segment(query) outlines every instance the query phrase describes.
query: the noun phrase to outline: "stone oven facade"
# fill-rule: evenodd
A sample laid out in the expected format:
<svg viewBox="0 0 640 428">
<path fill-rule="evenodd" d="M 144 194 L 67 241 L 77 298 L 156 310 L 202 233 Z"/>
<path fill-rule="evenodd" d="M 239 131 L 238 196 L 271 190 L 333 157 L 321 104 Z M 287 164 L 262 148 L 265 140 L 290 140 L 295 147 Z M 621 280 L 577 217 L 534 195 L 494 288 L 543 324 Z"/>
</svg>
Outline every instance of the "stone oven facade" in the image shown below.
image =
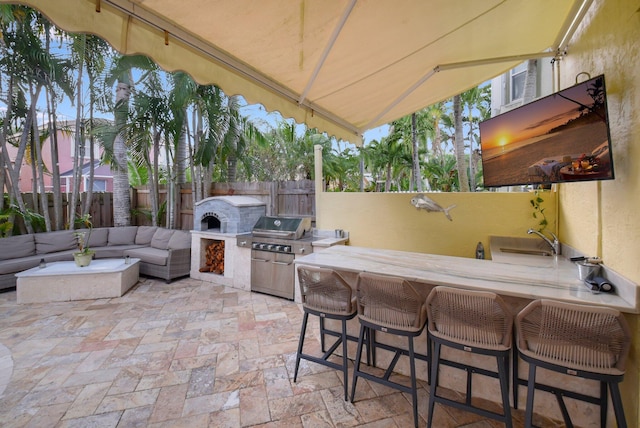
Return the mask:
<svg viewBox="0 0 640 428">
<path fill-rule="evenodd" d="M 251 232 L 258 219 L 266 214 L 266 204 L 255 198 L 244 196 L 217 196 L 204 199 L 196 203 L 194 217 L 194 231 L 208 231 L 229 234 L 239 234 Z"/>
</svg>

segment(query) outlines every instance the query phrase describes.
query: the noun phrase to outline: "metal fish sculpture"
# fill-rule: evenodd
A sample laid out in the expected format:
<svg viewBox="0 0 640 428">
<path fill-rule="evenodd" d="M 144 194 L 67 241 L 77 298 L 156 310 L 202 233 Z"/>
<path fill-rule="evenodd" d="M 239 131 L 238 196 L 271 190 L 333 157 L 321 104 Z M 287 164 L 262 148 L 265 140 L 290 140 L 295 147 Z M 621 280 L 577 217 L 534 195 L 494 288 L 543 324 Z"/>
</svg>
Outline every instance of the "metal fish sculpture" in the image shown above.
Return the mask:
<svg viewBox="0 0 640 428">
<path fill-rule="evenodd" d="M 423 209 L 429 212 L 436 212 L 440 211 L 444 213 L 447 218 L 451 221 L 453 221 L 452 217 L 450 216 L 449 211 L 457 206 L 455 204 L 450 206 L 446 208 L 441 207 L 440 205 L 425 195 L 420 193 L 411 198 L 411 204 L 418 209 Z"/>
</svg>

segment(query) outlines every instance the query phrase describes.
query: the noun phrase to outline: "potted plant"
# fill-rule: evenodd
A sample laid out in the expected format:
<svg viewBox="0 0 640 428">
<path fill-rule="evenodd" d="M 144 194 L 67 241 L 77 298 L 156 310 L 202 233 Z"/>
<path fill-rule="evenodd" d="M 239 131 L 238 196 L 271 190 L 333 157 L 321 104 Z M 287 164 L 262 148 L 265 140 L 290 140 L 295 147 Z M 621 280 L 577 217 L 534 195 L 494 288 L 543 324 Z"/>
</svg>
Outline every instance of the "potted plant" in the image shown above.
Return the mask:
<svg viewBox="0 0 640 428">
<path fill-rule="evenodd" d="M 90 214 L 86 214 L 76 220 L 76 223 L 81 225 L 87 230 L 78 231 L 74 233 L 77 240 L 78 247 L 78 251 L 73 254 L 75 263 L 79 267 L 84 267 L 89 265 L 93 257 L 94 253 L 89 247 L 89 241 L 93 227 Z"/>
</svg>

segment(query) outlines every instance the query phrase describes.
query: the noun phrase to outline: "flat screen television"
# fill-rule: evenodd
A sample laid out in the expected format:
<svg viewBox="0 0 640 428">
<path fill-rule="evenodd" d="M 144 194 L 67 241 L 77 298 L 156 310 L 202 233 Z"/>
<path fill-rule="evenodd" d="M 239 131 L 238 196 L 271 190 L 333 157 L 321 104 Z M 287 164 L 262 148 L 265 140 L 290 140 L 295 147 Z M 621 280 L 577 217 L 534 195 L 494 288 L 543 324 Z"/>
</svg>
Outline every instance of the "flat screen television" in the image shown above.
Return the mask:
<svg viewBox="0 0 640 428">
<path fill-rule="evenodd" d="M 608 121 L 605 78 L 601 75 L 494 117 L 480 123 L 481 157 L 484 183 L 484 187 L 548 184 L 554 183 L 614 179 L 614 172 Z"/>
</svg>

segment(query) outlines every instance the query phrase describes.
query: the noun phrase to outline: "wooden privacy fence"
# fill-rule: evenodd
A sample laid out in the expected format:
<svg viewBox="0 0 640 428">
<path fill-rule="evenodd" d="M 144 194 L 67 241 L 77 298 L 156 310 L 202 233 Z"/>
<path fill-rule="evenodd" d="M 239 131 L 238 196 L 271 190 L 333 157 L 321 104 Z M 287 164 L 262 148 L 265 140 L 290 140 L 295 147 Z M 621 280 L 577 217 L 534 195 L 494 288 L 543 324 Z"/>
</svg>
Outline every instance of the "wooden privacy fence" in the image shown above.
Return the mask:
<svg viewBox="0 0 640 428">
<path fill-rule="evenodd" d="M 213 183 L 208 196 L 220 196 L 231 195 L 252 197 L 265 202 L 267 215 L 282 216 L 302 216 L 311 217 L 315 221 L 315 188 L 313 180 L 303 180 L 299 181 L 255 182 Z M 193 227 L 193 205 L 192 192 L 190 184 L 184 184 L 176 195 L 176 228 L 190 231 Z M 151 225 L 150 210 L 151 204 L 149 190 L 146 186 L 132 189 L 132 209 L 134 213 L 132 220 L 133 224 L 142 225 Z M 159 186 L 159 206 L 167 200 L 167 186 Z M 163 214 L 161 221 L 165 219 Z"/>
<path fill-rule="evenodd" d="M 112 193 L 97 193 L 93 192 L 92 201 L 89 209 L 94 227 L 105 227 L 113 225 L 113 197 Z M 69 204 L 70 194 L 62 193 L 63 229 L 69 228 Z M 53 197 L 53 193 L 47 193 L 49 215 L 51 220 L 53 229 L 55 230 L 55 225 Z M 29 210 L 34 210 L 33 193 L 22 193 L 24 203 Z M 86 193 L 81 193 L 76 208 L 77 217 L 81 214 L 86 198 Z M 27 232 L 23 221 L 21 217 L 16 216 L 15 222 L 22 234 Z M 40 199 L 38 199 L 38 207 L 40 204 Z"/>
<path fill-rule="evenodd" d="M 300 216 L 311 217 L 315 222 L 315 194 L 314 183 L 311 179 L 302 181 L 214 183 L 210 191 L 210 196 L 238 195 L 252 197 L 265 202 L 267 215 L 282 216 Z M 89 212 L 92 217 L 94 227 L 109 227 L 114 225 L 113 212 L 113 194 L 105 192 L 93 193 L 91 206 Z M 131 189 L 132 225 L 151 225 L 151 206 L 149 189 L 145 186 Z M 184 184 L 176 195 L 176 229 L 193 230 L 193 205 L 191 184 Z M 64 228 L 68 228 L 68 194 L 62 194 L 63 208 Z M 159 186 L 159 207 L 167 200 L 167 186 Z M 29 209 L 33 209 L 32 194 L 26 192 L 23 196 L 26 205 Z M 48 193 L 48 208 L 53 224 L 53 194 Z M 80 213 L 87 193 L 82 193 L 76 209 L 76 213 Z M 161 213 L 160 221 L 163 225 L 166 218 L 166 208 Z M 24 226 L 18 216 L 16 221 L 23 232 Z"/>
</svg>

